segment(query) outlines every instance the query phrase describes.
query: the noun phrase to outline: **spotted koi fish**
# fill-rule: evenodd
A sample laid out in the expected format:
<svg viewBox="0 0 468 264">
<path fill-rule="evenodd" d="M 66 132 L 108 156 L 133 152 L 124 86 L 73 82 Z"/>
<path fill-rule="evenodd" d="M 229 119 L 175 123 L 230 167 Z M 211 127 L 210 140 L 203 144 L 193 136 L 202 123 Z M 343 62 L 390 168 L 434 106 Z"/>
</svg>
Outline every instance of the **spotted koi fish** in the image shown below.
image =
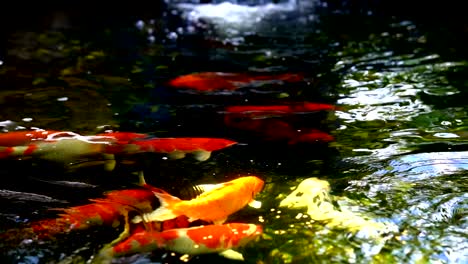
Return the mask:
<svg viewBox="0 0 468 264">
<path fill-rule="evenodd" d="M 240 247 L 245 245 L 262 234 L 262 227 L 254 224 L 234 223 L 229 223 L 222 225 L 209 225 L 167 230 L 162 232 L 146 231 L 142 231 L 134 234 L 124 241 L 113 247 L 102 250 L 95 260 L 100 263 L 109 262 L 114 257 L 135 253 L 147 252 L 159 249 L 163 249 L 183 254 L 194 255 L 213 253 L 221 253 L 231 249 Z"/>
<path fill-rule="evenodd" d="M 225 183 L 212 185 L 209 191 L 207 190 L 197 197 L 190 200 L 182 200 L 167 193 L 162 193 L 154 192 L 154 195 L 159 199 L 161 206 L 153 212 L 135 217 L 132 221 L 136 223 L 143 221 L 147 222 L 156 221 L 165 221 L 183 215 L 187 216 L 190 222 L 197 220 L 201 220 L 218 224 L 224 223 L 228 216 L 241 209 L 250 203 L 254 202 L 254 196 L 262 190 L 265 182 L 256 176 L 244 176 Z"/>
<path fill-rule="evenodd" d="M 290 82 L 299 82 L 304 79 L 302 75 L 289 73 L 274 75 L 256 75 L 244 73 L 207 72 L 203 72 L 199 73 L 194 73 L 177 77 L 169 81 L 168 85 L 176 88 L 189 89 L 195 90 L 201 92 L 208 92 L 220 90 L 234 90 L 246 86 L 251 85 L 257 82 L 264 83 L 275 81 Z"/>
</svg>

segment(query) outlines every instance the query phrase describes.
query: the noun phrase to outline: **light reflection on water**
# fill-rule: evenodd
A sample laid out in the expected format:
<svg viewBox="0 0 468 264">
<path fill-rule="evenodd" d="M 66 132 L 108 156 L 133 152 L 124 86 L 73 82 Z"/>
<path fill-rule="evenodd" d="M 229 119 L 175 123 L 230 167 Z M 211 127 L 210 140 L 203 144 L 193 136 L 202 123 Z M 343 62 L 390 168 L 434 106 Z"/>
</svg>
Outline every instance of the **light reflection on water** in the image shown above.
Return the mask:
<svg viewBox="0 0 468 264">
<path fill-rule="evenodd" d="M 467 177 L 465 172 L 468 168 L 468 152 L 438 152 L 432 153 L 411 154 L 391 159 L 387 162 L 377 165 L 377 171 L 359 180 L 353 181 L 346 190 L 353 194 L 362 193 L 373 200 L 375 209 L 389 216 L 400 227 L 399 246 L 392 249 L 394 255 L 398 255 L 412 252 L 409 261 L 417 261 L 418 256 L 431 262 L 438 261 L 453 263 L 464 263 L 468 256 L 468 243 L 466 239 L 466 230 L 468 226 L 468 198 L 466 186 Z M 384 208 L 378 205 L 383 203 L 387 205 Z"/>
</svg>

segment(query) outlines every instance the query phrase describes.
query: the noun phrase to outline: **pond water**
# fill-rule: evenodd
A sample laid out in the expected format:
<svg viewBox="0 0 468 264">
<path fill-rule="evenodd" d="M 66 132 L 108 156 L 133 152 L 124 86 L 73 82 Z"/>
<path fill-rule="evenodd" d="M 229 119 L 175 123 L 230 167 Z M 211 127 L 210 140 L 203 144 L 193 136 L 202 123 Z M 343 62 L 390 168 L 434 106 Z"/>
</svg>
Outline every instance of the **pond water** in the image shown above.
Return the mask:
<svg viewBox="0 0 468 264">
<path fill-rule="evenodd" d="M 241 1 L 202 3 L 171 1 L 158 13 L 83 29 L 57 19 L 54 28 L 26 29 L 9 34 L 5 55 L 0 58 L 0 125 L 3 131 L 36 128 L 74 132 L 88 136 L 108 130 L 139 132 L 158 137 L 214 137 L 234 140 L 240 144 L 214 152 L 207 161 L 198 161 L 190 157 L 174 160 L 158 154 L 142 153 L 121 158 L 112 172 L 103 168 L 102 161 L 90 159 L 65 160 L 0 159 L 2 182 L 0 189 L 0 231 L 12 230 L 41 219 L 56 217 L 57 211 L 52 209 L 84 204 L 108 191 L 135 187 L 138 172 L 143 171 L 147 182 L 174 194 L 181 194 L 195 184 L 221 182 L 243 175 L 257 175 L 266 181 L 265 189 L 255 198 L 263 203 L 259 209 L 245 208 L 229 220 L 262 224 L 264 235 L 239 250 L 247 263 L 468 263 L 468 175 L 465 171 L 468 167 L 468 111 L 464 96 L 467 92 L 468 61 L 458 46 L 438 38 L 451 34 L 401 16 L 376 17 L 370 12 L 357 15 L 331 9 L 326 2 L 294 1 Z M 2 243 L 2 263 L 84 263 L 103 246 L 117 237 L 121 229 L 102 227 L 63 235 L 51 240 L 28 240 Z M 263 119 L 284 121 L 296 131 L 320 131 L 330 137 L 291 142 L 281 136 L 280 122 L 264 125 L 254 132 L 245 129 L 254 125 L 235 120 L 233 126 L 226 123 L 226 107 L 244 105 L 280 105 L 295 102 L 312 102 L 337 106 L 334 110 L 295 113 L 287 117 L 268 117 Z M 235 90 L 204 92 L 170 87 L 169 80 L 196 72 L 244 73 L 275 76 L 267 81 L 250 82 Z M 180 256 L 157 250 L 114 259 L 114 263 L 178 263 Z M 320 188 L 321 201 L 317 203 L 308 186 L 297 197 L 299 206 L 280 206 L 286 197 L 305 180 L 312 177 Z M 190 257 L 187 262 L 200 263 L 211 261 L 239 262 L 210 254 Z M 302 80 L 293 82 L 280 78 L 281 74 L 300 74 Z"/>
</svg>

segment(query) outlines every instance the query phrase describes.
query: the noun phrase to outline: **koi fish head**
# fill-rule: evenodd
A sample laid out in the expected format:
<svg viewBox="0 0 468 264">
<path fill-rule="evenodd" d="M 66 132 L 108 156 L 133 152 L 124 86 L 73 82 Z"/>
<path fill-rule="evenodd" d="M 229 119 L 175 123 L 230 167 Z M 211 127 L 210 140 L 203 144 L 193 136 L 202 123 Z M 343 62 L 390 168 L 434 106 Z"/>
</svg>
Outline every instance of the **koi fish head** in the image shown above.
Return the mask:
<svg viewBox="0 0 468 264">
<path fill-rule="evenodd" d="M 257 178 L 254 183 L 254 193 L 256 194 L 263 190 L 264 186 L 264 181 L 258 178 Z"/>
<path fill-rule="evenodd" d="M 252 224 L 236 223 L 229 223 L 231 224 L 227 224 L 233 231 L 234 236 L 231 239 L 232 245 L 235 247 L 243 246 L 247 243 L 251 241 L 259 236 L 263 233 L 263 228 L 259 225 Z"/>
<path fill-rule="evenodd" d="M 241 180 L 244 185 L 250 187 L 248 188 L 252 190 L 252 195 L 254 196 L 262 190 L 264 186 L 264 181 L 261 179 L 255 176 L 245 176 L 247 177 L 242 177 L 237 180 Z"/>
</svg>

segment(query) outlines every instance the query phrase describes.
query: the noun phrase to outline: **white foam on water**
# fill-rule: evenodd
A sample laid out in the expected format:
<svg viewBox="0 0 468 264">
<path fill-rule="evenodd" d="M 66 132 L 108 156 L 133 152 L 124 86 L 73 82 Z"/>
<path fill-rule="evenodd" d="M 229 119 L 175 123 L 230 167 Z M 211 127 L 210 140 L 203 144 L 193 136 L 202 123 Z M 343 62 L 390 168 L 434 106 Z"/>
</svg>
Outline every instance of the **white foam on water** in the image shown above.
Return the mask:
<svg viewBox="0 0 468 264">
<path fill-rule="evenodd" d="M 201 21 L 207 22 L 213 25 L 218 34 L 231 36 L 236 35 L 241 35 L 250 32 L 255 32 L 259 24 L 267 18 L 274 15 L 295 11 L 297 10 L 299 5 L 297 0 L 288 0 L 290 1 L 279 3 L 270 3 L 254 5 L 239 4 L 228 2 L 204 4 L 180 3 L 174 5 L 176 9 L 179 9 L 182 13 L 182 17 L 189 22 L 197 24 Z"/>
</svg>

